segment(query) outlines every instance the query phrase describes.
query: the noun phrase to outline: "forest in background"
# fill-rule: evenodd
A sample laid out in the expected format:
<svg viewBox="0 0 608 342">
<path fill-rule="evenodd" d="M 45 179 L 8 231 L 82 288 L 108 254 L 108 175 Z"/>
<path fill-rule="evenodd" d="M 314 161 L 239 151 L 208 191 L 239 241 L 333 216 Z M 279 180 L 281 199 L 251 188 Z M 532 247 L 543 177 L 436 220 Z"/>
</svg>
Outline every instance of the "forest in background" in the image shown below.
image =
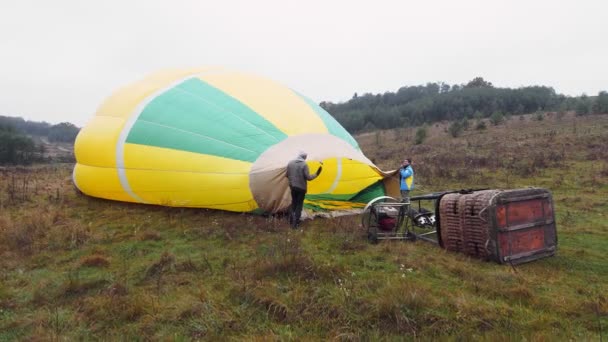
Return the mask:
<svg viewBox="0 0 608 342">
<path fill-rule="evenodd" d="M 352 134 L 367 131 L 400 127 L 413 127 L 445 120 L 449 121 L 486 118 L 499 115 L 505 116 L 541 112 L 560 112 L 573 111 L 580 115 L 595 113 L 608 113 L 608 92 L 602 91 L 596 96 L 587 96 L 571 97 L 556 93 L 552 87 L 542 86 L 528 86 L 515 89 L 494 87 L 492 83 L 478 77 L 463 85 L 450 85 L 442 82 L 423 85 L 402 87 L 396 92 L 387 92 L 383 94 L 366 93 L 360 96 L 356 92 L 352 99 L 343 103 L 321 102 L 321 106 L 327 111 Z"/>
<path fill-rule="evenodd" d="M 45 158 L 46 148 L 44 142 L 63 143 L 73 144 L 79 130 L 77 126 L 67 122 L 52 125 L 46 122 L 41 122 L 27 121 L 19 117 L 0 116 L 0 165 L 6 164 L 13 165 L 26 165 L 38 162 L 43 162 L 49 159 Z"/>
</svg>

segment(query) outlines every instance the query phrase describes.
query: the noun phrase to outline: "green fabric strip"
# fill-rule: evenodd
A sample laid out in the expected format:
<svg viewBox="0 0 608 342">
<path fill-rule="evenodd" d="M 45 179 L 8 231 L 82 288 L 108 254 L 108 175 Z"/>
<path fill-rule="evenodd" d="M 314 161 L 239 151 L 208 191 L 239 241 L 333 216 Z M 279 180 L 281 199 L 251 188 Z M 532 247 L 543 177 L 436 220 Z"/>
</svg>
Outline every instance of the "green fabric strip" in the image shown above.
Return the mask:
<svg viewBox="0 0 608 342">
<path fill-rule="evenodd" d="M 367 203 L 375 198 L 387 195 L 386 194 L 386 190 L 384 184 L 382 180 L 376 182 L 357 194 L 356 196 L 351 199 L 352 202 Z"/>
<path fill-rule="evenodd" d="M 285 139 L 287 136 L 266 119 L 233 97 L 197 78 L 191 78 L 170 89 L 153 99 L 143 110 L 129 133 L 126 142 L 212 155 L 250 162 L 254 162 L 261 153 L 271 146 Z"/>
<path fill-rule="evenodd" d="M 310 99 L 294 91 L 301 98 L 314 110 L 324 123 L 327 128 L 329 133 L 345 141 L 355 148 L 356 150 L 360 151 L 360 147 L 356 141 L 333 117 L 326 111 L 316 103 Z"/>
<path fill-rule="evenodd" d="M 326 194 L 310 195 L 309 194 L 305 195 L 306 200 L 315 201 L 350 201 L 350 199 L 354 197 L 356 194 L 341 194 L 337 195 L 331 194 Z"/>
<path fill-rule="evenodd" d="M 266 211 L 260 208 L 257 208 L 251 211 L 248 212 L 255 215 L 263 215 L 267 213 Z"/>
</svg>

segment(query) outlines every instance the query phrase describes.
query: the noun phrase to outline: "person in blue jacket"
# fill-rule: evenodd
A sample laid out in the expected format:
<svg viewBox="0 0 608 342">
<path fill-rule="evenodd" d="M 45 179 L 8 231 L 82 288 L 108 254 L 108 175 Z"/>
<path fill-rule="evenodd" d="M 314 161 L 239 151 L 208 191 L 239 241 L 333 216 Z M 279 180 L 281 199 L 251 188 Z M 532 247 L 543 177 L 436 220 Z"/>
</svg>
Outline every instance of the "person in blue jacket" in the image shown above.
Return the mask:
<svg viewBox="0 0 608 342">
<path fill-rule="evenodd" d="M 414 171 L 411 164 L 411 158 L 406 158 L 403 162 L 399 171 L 400 175 L 400 190 L 403 203 L 404 202 L 409 202 L 409 194 L 414 188 Z"/>
</svg>

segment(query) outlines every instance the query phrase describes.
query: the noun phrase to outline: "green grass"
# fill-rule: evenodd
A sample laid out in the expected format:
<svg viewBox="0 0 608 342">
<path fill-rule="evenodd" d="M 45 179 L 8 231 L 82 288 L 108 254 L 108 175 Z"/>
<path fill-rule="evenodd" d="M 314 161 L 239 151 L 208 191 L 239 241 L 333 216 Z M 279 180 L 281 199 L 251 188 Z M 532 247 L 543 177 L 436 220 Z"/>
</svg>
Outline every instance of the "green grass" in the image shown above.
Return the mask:
<svg viewBox="0 0 608 342">
<path fill-rule="evenodd" d="M 364 151 L 386 170 L 407 155 L 413 157 L 417 176 L 417 194 L 438 190 L 479 187 L 504 188 L 538 186 L 550 189 L 555 200 L 559 245 L 556 256 L 513 267 L 486 262 L 448 252 L 425 242 L 390 242 L 368 245 L 357 216 L 306 221 L 303 231 L 292 231 L 283 219 L 215 211 L 145 206 L 94 199 L 77 193 L 71 184 L 71 164 L 0 171 L 0 340 L 254 340 L 419 340 L 598 340 L 608 332 L 608 264 L 604 255 L 608 248 L 608 204 L 604 198 L 608 190 L 608 152 L 597 145 L 608 141 L 608 116 L 549 118 L 542 121 L 513 119 L 484 131 L 468 131 L 453 139 L 440 126 L 431 128 L 426 143 L 415 146 L 401 135 L 405 130 L 381 132 L 381 140 L 372 135 L 357 137 Z M 17 183 L 20 190 L 11 197 L 8 189 Z"/>
</svg>

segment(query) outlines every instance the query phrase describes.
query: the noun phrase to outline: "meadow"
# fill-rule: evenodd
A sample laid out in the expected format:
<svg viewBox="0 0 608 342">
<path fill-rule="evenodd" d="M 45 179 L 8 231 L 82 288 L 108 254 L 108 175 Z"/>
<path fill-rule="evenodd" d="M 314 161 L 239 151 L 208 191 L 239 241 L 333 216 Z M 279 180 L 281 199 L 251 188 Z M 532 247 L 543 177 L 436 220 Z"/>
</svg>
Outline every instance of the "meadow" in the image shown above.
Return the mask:
<svg viewBox="0 0 608 342">
<path fill-rule="evenodd" d="M 472 126 L 456 139 L 447 133 L 447 122 L 428 126 L 428 138 L 421 144 L 414 144 L 416 128 L 379 131 L 356 136 L 365 154 L 384 170 L 394 169 L 405 156 L 413 158 L 417 187 L 413 195 L 448 189 L 542 187 L 551 190 L 555 203 L 559 248 L 555 256 L 516 266 L 501 265 L 447 252 L 430 243 L 397 241 L 368 244 L 357 215 L 306 221 L 301 230 L 291 230 L 284 218 L 206 210 L 129 204 L 92 198 L 77 192 L 71 181 L 72 164 L 39 165 L 30 167 L 8 167 L 0 169 L 0 341 L 136 340 L 260 340 L 476 340 L 511 341 L 600 340 L 608 335 L 608 201 L 608 115 L 576 116 L 572 114 L 549 113 L 508 118 L 505 123 L 479 131 Z"/>
</svg>

